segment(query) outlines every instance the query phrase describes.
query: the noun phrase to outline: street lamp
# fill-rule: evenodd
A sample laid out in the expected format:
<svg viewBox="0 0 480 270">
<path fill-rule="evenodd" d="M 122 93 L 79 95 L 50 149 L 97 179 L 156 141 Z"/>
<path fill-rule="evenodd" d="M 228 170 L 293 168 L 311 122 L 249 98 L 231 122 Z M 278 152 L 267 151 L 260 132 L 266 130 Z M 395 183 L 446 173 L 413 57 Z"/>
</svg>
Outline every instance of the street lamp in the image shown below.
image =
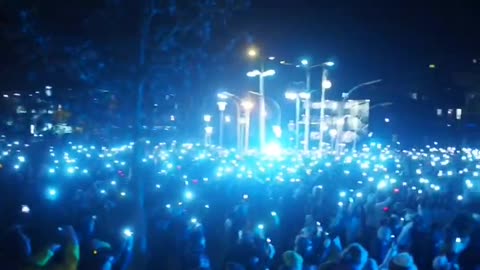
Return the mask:
<svg viewBox="0 0 480 270">
<path fill-rule="evenodd" d="M 224 124 L 224 114 L 226 109 L 227 103 L 228 102 L 222 101 L 218 101 L 217 104 L 220 113 L 219 126 L 219 146 L 223 146 L 223 142 Z"/>
<path fill-rule="evenodd" d="M 253 57 L 252 58 L 257 56 L 258 54 L 257 50 L 254 48 L 250 48 L 247 53 L 249 57 Z"/>
<path fill-rule="evenodd" d="M 280 61 L 280 64 L 299 67 L 304 67 L 306 74 L 306 93 L 311 93 L 311 70 L 318 67 L 322 68 L 321 98 L 320 121 L 320 150 L 323 143 L 323 132 L 321 127 L 323 123 L 324 117 L 325 90 L 331 88 L 332 84 L 331 82 L 327 80 L 327 67 L 331 67 L 335 65 L 334 62 L 330 61 L 324 62 L 319 64 L 311 65 L 307 59 L 303 59 L 300 61 L 301 65 L 297 65 L 284 61 Z M 310 130 L 310 114 L 311 106 L 310 97 L 305 98 L 305 114 L 304 121 L 305 125 L 304 136 L 304 150 L 309 151 Z"/>
<path fill-rule="evenodd" d="M 239 151 L 242 147 L 241 128 L 241 99 L 237 96 L 229 92 L 225 91 L 218 93 L 217 96 L 221 101 L 231 100 L 235 103 L 236 109 L 236 128 L 237 144 L 237 148 Z"/>
<path fill-rule="evenodd" d="M 296 102 L 295 121 L 295 146 L 297 150 L 298 150 L 300 142 L 300 110 L 301 100 L 304 100 L 305 104 L 311 97 L 311 93 L 309 92 L 302 92 L 298 93 L 291 91 L 287 91 L 285 94 L 285 98 L 290 100 L 294 100 Z"/>
<path fill-rule="evenodd" d="M 288 91 L 285 94 L 285 98 L 289 100 L 295 101 L 295 145 L 295 149 L 298 150 L 299 146 L 299 131 L 300 111 L 300 101 L 299 94 L 295 93 L 297 92 L 292 92 Z"/>
<path fill-rule="evenodd" d="M 372 85 L 378 83 L 382 81 L 382 79 L 376 79 L 378 80 L 374 80 L 361 83 L 351 88 L 349 91 L 342 93 L 342 102 L 339 102 L 340 107 L 338 110 L 338 115 L 339 119 L 344 113 L 344 110 L 346 102 L 350 95 L 362 87 Z M 336 145 L 337 152 L 339 149 L 338 145 L 339 146 L 342 133 L 343 133 L 344 128 L 343 126 L 339 128 L 339 136 L 337 136 Z"/>
<path fill-rule="evenodd" d="M 275 75 L 275 70 L 264 70 L 263 65 L 262 66 L 261 70 L 254 70 L 247 73 L 248 78 L 249 77 L 259 77 L 259 97 L 260 101 L 259 124 L 260 149 L 264 149 L 263 148 L 265 144 L 265 136 L 266 116 L 265 103 L 264 82 L 264 78 L 266 77 Z"/>
<path fill-rule="evenodd" d="M 211 118 L 212 118 L 211 115 L 206 114 L 206 115 L 203 116 L 203 119 L 205 123 L 205 129 L 204 127 L 205 135 L 205 145 L 210 145 L 211 141 L 211 136 L 213 132 L 213 128 L 210 126 Z"/>
<path fill-rule="evenodd" d="M 249 141 L 250 123 L 250 116 L 251 110 L 252 110 L 254 105 L 253 102 L 252 102 L 248 100 L 244 100 L 241 104 L 245 112 L 245 141 L 244 145 L 245 151 L 248 151 L 249 145 Z"/>
<path fill-rule="evenodd" d="M 211 120 L 212 116 L 207 114 L 203 116 L 204 122 L 208 123 L 207 124 L 211 122 Z"/>
<path fill-rule="evenodd" d="M 266 136 L 266 123 L 265 102 L 264 79 L 266 77 L 275 75 L 275 70 L 265 70 L 263 60 L 262 58 L 261 61 L 260 70 L 256 70 L 248 72 L 247 75 L 249 77 L 259 77 L 259 119 L 259 132 L 260 150 L 262 150 L 265 144 Z M 248 49 L 248 56 L 251 58 L 256 58 L 260 56 L 257 49 L 253 48 Z M 270 60 L 275 60 L 275 57 L 271 56 L 267 58 Z"/>
<path fill-rule="evenodd" d="M 325 92 L 326 90 L 331 88 L 332 87 L 332 83 L 327 78 L 328 71 L 326 67 L 330 67 L 334 65 L 334 63 L 332 62 L 326 62 L 322 64 L 323 68 L 322 73 L 321 94 L 321 98 L 320 117 L 320 121 L 319 136 L 320 134 L 319 143 L 319 151 L 322 151 L 323 143 L 323 136 L 325 129 L 326 128 L 323 128 L 324 124 L 325 112 Z"/>
</svg>

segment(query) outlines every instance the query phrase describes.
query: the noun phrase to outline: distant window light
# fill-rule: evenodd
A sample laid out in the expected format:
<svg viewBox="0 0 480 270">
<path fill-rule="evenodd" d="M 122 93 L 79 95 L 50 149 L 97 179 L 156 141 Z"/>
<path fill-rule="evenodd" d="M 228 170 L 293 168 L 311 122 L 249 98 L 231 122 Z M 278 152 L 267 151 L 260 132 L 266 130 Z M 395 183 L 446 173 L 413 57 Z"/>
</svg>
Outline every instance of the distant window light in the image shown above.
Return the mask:
<svg viewBox="0 0 480 270">
<path fill-rule="evenodd" d="M 431 69 L 435 69 L 436 67 L 436 65 L 434 64 L 429 64 L 429 68 Z"/>
<path fill-rule="evenodd" d="M 418 93 L 414 92 L 412 93 L 411 94 L 411 98 L 415 100 L 419 99 L 418 98 Z"/>
<path fill-rule="evenodd" d="M 477 64 L 478 60 L 476 59 L 472 59 L 472 62 L 475 64 Z"/>
<path fill-rule="evenodd" d="M 437 107 L 436 112 L 437 116 L 441 116 L 442 114 L 442 109 L 438 108 Z"/>
<path fill-rule="evenodd" d="M 461 108 L 457 108 L 456 111 L 456 118 L 457 120 L 461 120 L 462 114 L 462 110 Z"/>
<path fill-rule="evenodd" d="M 454 114 L 453 113 L 453 109 L 448 109 L 447 113 L 450 115 Z"/>
<path fill-rule="evenodd" d="M 170 115 L 170 121 L 175 121 L 175 116 L 174 115 Z"/>
</svg>

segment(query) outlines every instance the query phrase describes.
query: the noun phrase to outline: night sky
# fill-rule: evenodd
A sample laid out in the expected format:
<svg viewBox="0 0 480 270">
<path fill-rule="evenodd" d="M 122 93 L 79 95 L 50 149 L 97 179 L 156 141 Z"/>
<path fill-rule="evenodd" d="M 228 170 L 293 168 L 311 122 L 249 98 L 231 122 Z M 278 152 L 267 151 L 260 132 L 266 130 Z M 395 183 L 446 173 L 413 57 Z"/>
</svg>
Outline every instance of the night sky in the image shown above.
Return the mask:
<svg viewBox="0 0 480 270">
<path fill-rule="evenodd" d="M 435 2 L 415 1 L 294 1 L 252 0 L 249 8 L 234 14 L 227 31 L 232 35 L 245 35 L 266 55 L 273 55 L 280 59 L 296 61 L 303 57 L 308 57 L 314 62 L 334 60 L 337 65 L 330 75 L 339 93 L 361 82 L 380 78 L 400 88 L 401 83 L 419 78 L 431 62 L 441 68 L 455 71 L 462 70 L 465 65 L 470 65 L 473 58 L 480 58 L 480 34 L 478 28 L 480 24 L 479 5 L 463 1 L 451 1 L 442 5 L 440 0 Z M 212 76 L 207 87 L 224 87 L 234 89 L 240 92 L 245 88 L 254 87 L 243 75 L 251 67 L 244 54 L 248 43 L 239 45 L 233 53 L 238 55 L 232 58 L 230 67 L 225 70 L 231 76 Z M 82 1 L 73 6 L 78 11 L 58 12 L 56 1 L 42 1 L 43 5 L 51 7 L 50 21 L 64 26 L 64 29 L 75 29 L 75 22 L 96 5 L 94 1 Z M 278 75 L 272 84 L 274 88 L 285 88 L 289 81 L 303 80 L 303 73 L 283 67 L 276 67 Z M 9 14 L 9 9 L 0 9 L 3 18 L 13 18 L 16 14 Z M 8 19 L 3 19 L 4 25 L 9 26 Z M 1 70 L 8 68 L 4 61 Z M 82 35 L 82 31 L 76 31 L 77 35 Z M 319 85 L 318 74 L 314 74 Z"/>
<path fill-rule="evenodd" d="M 310 56 L 315 59 L 323 59 L 333 57 L 338 65 L 332 74 L 345 83 L 344 87 L 364 81 L 378 78 L 399 80 L 404 76 L 410 76 L 416 72 L 425 71 L 431 62 L 440 67 L 455 70 L 466 64 L 471 64 L 472 58 L 480 57 L 480 34 L 478 27 L 480 23 L 479 8 L 464 1 L 449 2 L 448 5 L 432 4 L 405 4 L 409 1 L 374 1 L 253 1 L 252 8 L 235 24 L 242 29 L 249 28 L 256 41 L 276 55 L 284 55 L 288 58 Z"/>
</svg>

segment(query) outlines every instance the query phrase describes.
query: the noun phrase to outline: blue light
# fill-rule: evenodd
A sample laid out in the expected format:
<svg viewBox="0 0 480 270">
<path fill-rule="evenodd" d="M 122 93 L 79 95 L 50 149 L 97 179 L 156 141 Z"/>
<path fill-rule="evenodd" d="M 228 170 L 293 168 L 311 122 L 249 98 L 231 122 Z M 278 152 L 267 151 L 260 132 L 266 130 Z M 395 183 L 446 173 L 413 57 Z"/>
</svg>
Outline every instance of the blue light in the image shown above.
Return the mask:
<svg viewBox="0 0 480 270">
<path fill-rule="evenodd" d="M 70 167 L 67 169 L 67 171 L 69 174 L 73 174 L 75 172 L 74 168 Z"/>
<path fill-rule="evenodd" d="M 129 238 L 133 236 L 133 232 L 129 229 L 127 228 L 123 230 L 123 232 L 124 236 Z"/>
<path fill-rule="evenodd" d="M 188 190 L 185 194 L 185 198 L 189 200 L 193 199 L 193 193 L 189 191 Z"/>
<path fill-rule="evenodd" d="M 21 156 L 18 157 L 19 162 L 23 163 L 24 161 L 25 163 L 25 157 Z"/>
<path fill-rule="evenodd" d="M 51 200 L 55 200 L 56 199 L 58 194 L 56 189 L 52 188 L 48 188 L 46 192 L 46 195 L 47 199 Z"/>
<path fill-rule="evenodd" d="M 51 173 L 51 174 L 55 173 L 55 169 L 51 168 L 49 169 L 49 173 Z"/>
<path fill-rule="evenodd" d="M 15 164 L 14 167 L 15 170 L 17 170 L 21 167 L 17 164 Z"/>
<path fill-rule="evenodd" d="M 116 181 L 111 181 L 111 185 L 116 185 Z"/>
<path fill-rule="evenodd" d="M 102 194 L 106 194 L 106 192 L 103 188 L 102 190 L 100 190 L 101 195 Z"/>
</svg>

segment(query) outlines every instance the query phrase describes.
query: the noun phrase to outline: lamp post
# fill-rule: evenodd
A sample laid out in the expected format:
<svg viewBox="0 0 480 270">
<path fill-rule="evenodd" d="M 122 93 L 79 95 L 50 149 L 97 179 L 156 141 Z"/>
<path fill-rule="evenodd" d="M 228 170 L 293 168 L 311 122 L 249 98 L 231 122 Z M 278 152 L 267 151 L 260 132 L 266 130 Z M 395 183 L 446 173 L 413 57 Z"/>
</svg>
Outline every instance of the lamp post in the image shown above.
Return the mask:
<svg viewBox="0 0 480 270">
<path fill-rule="evenodd" d="M 220 114 L 219 127 L 219 146 L 223 146 L 223 142 L 224 124 L 225 119 L 224 115 L 227 104 L 227 102 L 223 101 L 218 101 L 217 104 Z"/>
<path fill-rule="evenodd" d="M 324 68 L 322 71 L 321 93 L 321 97 L 320 118 L 320 125 L 319 132 L 320 136 L 319 141 L 319 151 L 322 151 L 324 136 L 324 132 L 326 129 L 326 127 L 324 127 L 325 121 L 325 94 L 326 90 L 331 88 L 332 84 L 327 78 L 328 71 Z"/>
<path fill-rule="evenodd" d="M 205 123 L 205 129 L 204 127 L 205 133 L 205 145 L 210 145 L 211 143 L 211 136 L 213 132 L 213 128 L 210 126 L 211 118 L 212 118 L 211 115 L 207 115 L 209 114 L 205 115 L 204 115 L 203 119 Z"/>
<path fill-rule="evenodd" d="M 266 120 L 265 101 L 264 78 L 266 77 L 275 75 L 275 70 L 265 70 L 263 60 L 260 66 L 260 70 L 254 70 L 247 73 L 247 77 L 259 77 L 259 134 L 260 150 L 263 150 L 265 144 L 266 136 Z M 248 56 L 252 58 L 257 58 L 259 55 L 258 51 L 254 48 L 250 48 L 248 51 Z M 269 60 L 274 60 L 274 57 L 268 57 Z"/>
<path fill-rule="evenodd" d="M 301 59 L 301 65 L 296 65 L 285 61 L 281 61 L 280 64 L 293 66 L 298 67 L 302 67 L 305 69 L 306 83 L 306 93 L 312 93 L 311 86 L 311 70 L 318 67 L 322 67 L 322 101 L 320 121 L 320 126 L 322 126 L 323 122 L 322 120 L 324 117 L 324 111 L 322 112 L 323 105 L 325 100 L 325 90 L 331 88 L 331 82 L 327 80 L 327 67 L 331 67 L 335 65 L 334 62 L 329 61 L 319 64 L 311 65 L 307 59 Z M 310 130 L 310 122 L 311 102 L 309 96 L 305 101 L 304 105 L 305 107 L 305 115 L 304 122 L 305 126 L 304 139 L 304 150 L 309 151 Z M 323 138 L 322 140 L 323 132 L 321 127 L 320 128 L 320 145 L 324 144 L 323 143 Z"/>
<path fill-rule="evenodd" d="M 249 147 L 249 141 L 250 123 L 250 116 L 251 110 L 252 110 L 254 105 L 253 102 L 249 101 L 250 100 L 246 100 L 241 103 L 245 113 L 245 135 L 244 150 L 247 151 L 248 151 Z"/>
<path fill-rule="evenodd" d="M 374 80 L 361 83 L 351 88 L 349 91 L 342 93 L 342 102 L 340 102 L 338 110 L 338 119 L 340 119 L 344 113 L 345 108 L 347 100 L 350 96 L 353 93 L 362 87 L 372 85 L 378 83 L 382 81 L 382 79 L 376 79 L 378 80 Z M 340 126 L 338 126 L 338 134 L 337 138 L 335 142 L 336 145 L 335 148 L 338 154 L 339 148 L 339 146 L 343 131 L 344 131 L 344 126 L 345 120 L 343 117 L 343 124 Z"/>
<path fill-rule="evenodd" d="M 300 99 L 297 93 L 293 92 L 286 92 L 285 94 L 285 98 L 290 100 L 294 100 L 296 105 L 295 106 L 295 149 L 298 150 L 299 146 L 299 131 L 300 111 Z"/>
<path fill-rule="evenodd" d="M 263 66 L 262 64 L 261 70 L 254 70 L 247 73 L 248 78 L 249 77 L 259 77 L 259 101 L 260 105 L 259 112 L 259 135 L 260 149 L 264 149 L 263 148 L 265 144 L 266 135 L 265 131 L 266 127 L 266 118 L 265 101 L 264 82 L 264 78 L 269 76 L 273 76 L 276 72 L 273 70 L 267 70 L 265 71 Z"/>
<path fill-rule="evenodd" d="M 236 132 L 237 146 L 237 150 L 243 149 L 242 148 L 242 142 L 241 127 L 242 123 L 241 118 L 241 99 L 237 96 L 229 92 L 225 91 L 224 91 L 216 95 L 218 98 L 223 101 L 231 99 L 235 103 L 236 109 Z"/>
</svg>

